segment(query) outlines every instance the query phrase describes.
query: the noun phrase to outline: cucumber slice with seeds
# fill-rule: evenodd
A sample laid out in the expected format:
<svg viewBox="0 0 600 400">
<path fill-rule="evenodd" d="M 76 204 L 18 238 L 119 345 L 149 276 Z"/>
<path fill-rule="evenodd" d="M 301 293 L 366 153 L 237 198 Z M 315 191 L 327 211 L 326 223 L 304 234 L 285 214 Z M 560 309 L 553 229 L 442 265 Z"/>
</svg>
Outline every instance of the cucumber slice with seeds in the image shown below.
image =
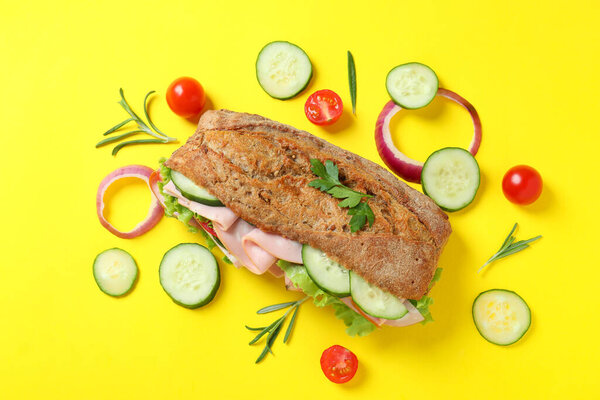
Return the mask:
<svg viewBox="0 0 600 400">
<path fill-rule="evenodd" d="M 474 301 L 472 310 L 474 323 L 481 336 L 493 344 L 504 346 L 512 344 L 520 340 L 528 330 L 531 324 L 531 312 L 525 301 L 516 293 L 512 291 L 501 289 L 493 289 L 481 293 Z"/>
<path fill-rule="evenodd" d="M 332 260 L 321 251 L 305 244 L 302 248 L 302 259 L 308 273 L 314 283 L 326 292 L 335 296 L 342 297 L 347 297 L 350 293 L 349 271 L 338 263 Z"/>
<path fill-rule="evenodd" d="M 207 248 L 195 243 L 183 243 L 174 247 L 165 253 L 159 268 L 160 284 L 175 303 L 187 308 L 197 308 L 207 304 L 213 299 L 220 285 L 220 271 L 214 255 Z"/>
<path fill-rule="evenodd" d="M 457 211 L 469 205 L 474 199 L 480 184 L 480 172 L 478 164 L 474 157 L 467 151 L 461 148 L 449 147 L 437 151 L 430 155 L 424 164 L 421 176 L 423 192 L 435 201 L 436 204 L 446 211 Z"/>
<path fill-rule="evenodd" d="M 306 88 L 312 76 L 312 64 L 306 53 L 299 47 L 291 43 L 284 41 L 276 41 L 268 44 L 261 50 L 257 58 L 256 65 L 256 73 L 258 81 L 263 90 L 272 97 L 283 100 L 292 98 Z"/>
<path fill-rule="evenodd" d="M 111 296 L 122 296 L 128 293 L 133 287 L 138 275 L 138 268 L 136 263 L 132 256 L 127 252 L 118 248 L 113 248 L 101 252 L 95 259 L 93 265 L 93 274 L 96 282 L 101 291 Z"/>
<path fill-rule="evenodd" d="M 350 290 L 353 301 L 366 313 L 374 317 L 392 320 L 402 318 L 408 311 L 402 300 L 370 284 L 354 272 L 350 272 Z"/>
<path fill-rule="evenodd" d="M 171 170 L 171 178 L 175 186 L 178 188 L 182 195 L 190 200 L 203 204 L 211 206 L 224 206 L 222 202 L 217 198 L 209 193 L 206 189 L 198 186 L 188 178 L 182 174 L 174 170 Z"/>
<path fill-rule="evenodd" d="M 386 88 L 393 101 L 400 106 L 406 109 L 416 109 L 421 108 L 429 104 L 433 99 L 438 91 L 439 83 L 437 76 L 431 68 L 421 63 L 413 62 L 400 65 L 392 69 L 388 74 L 386 80 Z"/>
</svg>

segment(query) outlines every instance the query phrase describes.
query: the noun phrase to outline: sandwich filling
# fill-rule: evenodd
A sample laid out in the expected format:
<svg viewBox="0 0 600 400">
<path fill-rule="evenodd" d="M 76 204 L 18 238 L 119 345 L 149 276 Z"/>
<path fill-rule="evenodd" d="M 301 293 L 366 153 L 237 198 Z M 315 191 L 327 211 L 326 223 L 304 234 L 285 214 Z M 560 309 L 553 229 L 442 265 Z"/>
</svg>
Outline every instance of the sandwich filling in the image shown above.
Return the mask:
<svg viewBox="0 0 600 400">
<path fill-rule="evenodd" d="M 225 255 L 225 259 L 237 267 L 244 267 L 254 274 L 260 275 L 268 272 L 276 277 L 285 277 L 286 288 L 293 290 L 300 290 L 313 297 L 316 306 L 333 305 L 336 316 L 345 322 L 348 334 L 361 336 L 369 333 L 377 326 L 385 325 L 392 326 L 407 326 L 420 322 L 425 323 L 432 320 L 427 307 L 433 302 L 427 295 L 418 301 L 401 299 L 407 310 L 406 314 L 399 319 L 389 320 L 372 316 L 366 313 L 348 296 L 339 297 L 323 291 L 311 278 L 303 265 L 302 244 L 275 234 L 264 232 L 240 218 L 229 208 L 222 206 L 209 206 L 186 198 L 171 179 L 171 170 L 161 163 L 160 175 L 162 182 L 158 182 L 158 191 L 162 197 L 166 215 L 177 218 L 188 225 L 191 230 L 199 230 L 205 237 L 210 247 L 218 246 Z M 437 272 L 432 283 L 440 276 Z"/>
</svg>

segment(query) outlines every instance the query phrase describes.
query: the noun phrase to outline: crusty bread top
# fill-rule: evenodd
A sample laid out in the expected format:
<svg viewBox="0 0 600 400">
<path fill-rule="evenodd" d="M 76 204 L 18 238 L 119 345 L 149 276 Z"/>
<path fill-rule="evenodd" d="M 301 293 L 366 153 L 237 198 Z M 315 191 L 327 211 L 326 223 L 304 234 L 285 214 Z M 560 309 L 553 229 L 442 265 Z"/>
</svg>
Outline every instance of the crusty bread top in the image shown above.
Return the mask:
<svg viewBox="0 0 600 400">
<path fill-rule="evenodd" d="M 437 264 L 440 253 L 451 231 L 447 216 L 427 197 L 403 183 L 379 165 L 331 144 L 304 131 L 255 115 L 220 110 L 206 112 L 200 119 L 196 133 L 180 148 L 173 153 L 166 165 L 188 177 L 198 185 L 206 188 L 243 219 L 263 230 L 319 248 L 336 261 L 359 274 L 369 282 L 401 298 L 419 299 L 426 293 Z M 310 170 L 310 158 L 331 160 L 338 166 L 342 182 L 353 189 L 373 195 L 368 202 L 375 215 L 375 223 L 355 233 L 350 232 L 348 211 L 337 206 L 339 200 L 308 185 L 316 177 Z"/>
</svg>

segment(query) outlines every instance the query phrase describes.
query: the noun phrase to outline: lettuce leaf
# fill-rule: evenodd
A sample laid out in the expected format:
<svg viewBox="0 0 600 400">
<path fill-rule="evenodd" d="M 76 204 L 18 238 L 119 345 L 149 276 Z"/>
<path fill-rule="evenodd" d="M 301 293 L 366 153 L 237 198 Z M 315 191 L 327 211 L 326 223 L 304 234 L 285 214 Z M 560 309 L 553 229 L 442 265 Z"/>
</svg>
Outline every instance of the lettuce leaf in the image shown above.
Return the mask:
<svg viewBox="0 0 600 400">
<path fill-rule="evenodd" d="M 195 217 L 198 217 L 201 221 L 203 218 L 194 213 L 190 210 L 179 204 L 176 198 L 167 194 L 163 191 L 163 187 L 171 180 L 170 169 L 164 165 L 166 158 L 162 158 L 159 160 L 160 168 L 161 182 L 158 182 L 159 191 L 163 196 L 165 204 L 165 215 L 171 217 L 175 217 L 182 222 L 187 225 L 189 231 L 195 233 L 199 230 L 194 226 L 190 224 L 190 220 Z"/>
<path fill-rule="evenodd" d="M 424 319 L 421 323 L 423 325 L 434 321 L 429 308 L 434 302 L 433 298 L 426 295 L 418 300 L 409 300 L 417 309 L 423 315 Z M 443 270 L 442 268 L 437 268 L 431 281 L 429 285 L 429 289 L 438 281 L 441 279 L 441 275 Z"/>
<path fill-rule="evenodd" d="M 286 274 L 291 281 L 306 294 L 313 297 L 313 301 L 316 306 L 321 307 L 332 305 L 335 316 L 343 321 L 347 328 L 346 331 L 349 336 L 365 336 L 375 330 L 375 326 L 365 318 L 348 307 L 336 297 L 328 294 L 319 288 L 311 279 L 303 265 L 295 264 L 283 260 L 279 260 L 277 264 Z"/>
<path fill-rule="evenodd" d="M 216 244 L 212 236 L 209 234 L 203 229 L 199 229 L 200 234 L 201 233 L 205 240 L 207 247 L 209 250 L 213 250 L 216 246 Z M 229 260 L 225 262 L 231 263 Z"/>
</svg>

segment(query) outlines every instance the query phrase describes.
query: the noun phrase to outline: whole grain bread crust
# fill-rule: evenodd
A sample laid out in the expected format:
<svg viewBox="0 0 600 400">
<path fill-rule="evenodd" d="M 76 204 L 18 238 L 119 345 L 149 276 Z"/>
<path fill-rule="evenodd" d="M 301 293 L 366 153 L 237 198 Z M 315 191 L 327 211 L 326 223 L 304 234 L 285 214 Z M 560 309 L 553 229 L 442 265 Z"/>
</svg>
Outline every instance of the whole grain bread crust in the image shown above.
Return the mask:
<svg viewBox="0 0 600 400">
<path fill-rule="evenodd" d="M 403 183 L 382 167 L 357 155 L 342 149 L 304 131 L 256 115 L 220 110 L 206 112 L 200 119 L 196 133 L 166 161 L 166 166 L 184 174 L 198 185 L 206 188 L 243 219 L 263 230 L 319 248 L 330 257 L 361 276 L 369 282 L 401 298 L 419 299 L 426 293 L 440 254 L 451 232 L 447 216 L 427 197 Z M 346 185 L 374 196 L 368 202 L 375 215 L 375 223 L 355 233 L 350 232 L 348 211 L 340 208 L 335 198 L 307 185 L 316 177 L 310 170 L 310 158 L 333 161 L 339 168 L 341 181 Z"/>
</svg>

